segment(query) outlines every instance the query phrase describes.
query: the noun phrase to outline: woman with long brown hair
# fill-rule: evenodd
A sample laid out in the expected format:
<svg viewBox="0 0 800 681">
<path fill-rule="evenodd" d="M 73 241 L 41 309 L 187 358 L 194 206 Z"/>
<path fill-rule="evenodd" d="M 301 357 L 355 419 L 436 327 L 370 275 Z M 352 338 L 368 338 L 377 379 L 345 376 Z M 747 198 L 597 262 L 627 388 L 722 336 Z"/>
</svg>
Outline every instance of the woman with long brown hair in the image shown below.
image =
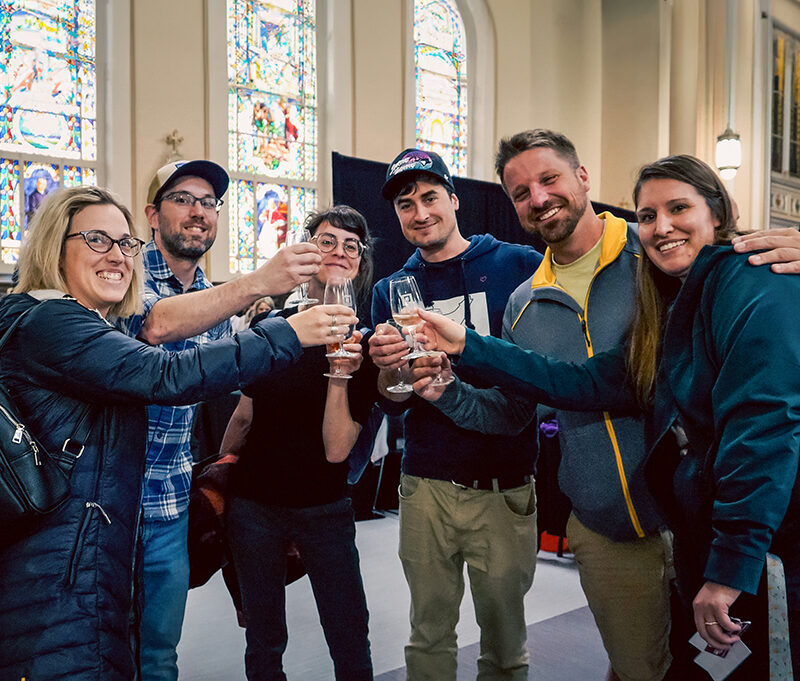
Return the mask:
<svg viewBox="0 0 800 681">
<path fill-rule="evenodd" d="M 437 316 L 425 313 L 430 336 L 437 336 L 440 350 L 461 355 L 458 365 L 478 368 L 497 384 L 525 391 L 544 403 L 571 409 L 641 408 L 650 414 L 649 479 L 675 537 L 675 554 L 679 588 L 698 632 L 712 647 L 727 649 L 741 637 L 754 653 L 736 672 L 738 678 L 764 678 L 769 667 L 767 577 L 780 572 L 770 553 L 780 557 L 785 572 L 791 642 L 797 674 L 800 651 L 800 491 L 796 480 L 800 449 L 800 316 L 795 311 L 800 294 L 800 279 L 751 266 L 729 246 L 735 226 L 730 199 L 722 183 L 708 166 L 692 156 L 671 156 L 642 168 L 634 192 L 642 249 L 638 278 L 637 310 L 628 345 L 577 365 L 554 361 L 495 339 L 480 337 Z M 747 634 L 731 617 L 753 621 Z M 422 377 L 414 387 L 422 390 L 431 378 Z"/>
</svg>

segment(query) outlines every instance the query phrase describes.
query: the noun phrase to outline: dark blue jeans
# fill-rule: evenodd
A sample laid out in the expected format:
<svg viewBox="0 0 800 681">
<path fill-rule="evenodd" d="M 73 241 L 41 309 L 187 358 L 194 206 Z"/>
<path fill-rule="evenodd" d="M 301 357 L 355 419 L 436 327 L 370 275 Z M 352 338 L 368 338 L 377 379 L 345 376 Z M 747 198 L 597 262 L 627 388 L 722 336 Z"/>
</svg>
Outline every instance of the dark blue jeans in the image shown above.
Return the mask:
<svg viewBox="0 0 800 681">
<path fill-rule="evenodd" d="M 239 582 L 247 625 L 245 664 L 248 681 L 286 681 L 281 664 L 287 641 L 285 603 L 286 547 L 295 540 L 310 580 L 324 633 L 333 662 L 337 681 L 371 681 L 373 677 L 368 634 L 368 615 L 355 540 L 355 527 L 350 499 L 345 499 L 326 505 L 299 509 L 267 506 L 243 498 L 234 498 L 230 500 L 227 521 L 227 533 Z"/>
</svg>

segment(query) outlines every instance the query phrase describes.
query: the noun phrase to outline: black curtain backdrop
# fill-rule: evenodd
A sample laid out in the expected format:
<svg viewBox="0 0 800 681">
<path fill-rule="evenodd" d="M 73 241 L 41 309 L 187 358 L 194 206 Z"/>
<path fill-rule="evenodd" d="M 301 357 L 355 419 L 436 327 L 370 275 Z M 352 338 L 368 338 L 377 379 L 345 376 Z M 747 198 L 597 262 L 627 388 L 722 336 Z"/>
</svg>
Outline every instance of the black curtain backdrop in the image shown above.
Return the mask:
<svg viewBox="0 0 800 681">
<path fill-rule="evenodd" d="M 388 164 L 347 156 L 332 152 L 332 178 L 333 200 L 335 204 L 346 204 L 360 211 L 366 217 L 374 242 L 373 254 L 375 282 L 401 268 L 413 252 L 413 248 L 404 238 L 391 203 L 381 197 L 380 190 L 384 182 Z M 489 233 L 503 241 L 530 245 L 543 253 L 546 247 L 539 236 L 526 233 L 521 227 L 511 203 L 498 183 L 453 177 L 454 187 L 459 200 L 458 222 L 461 233 L 466 237 L 476 234 Z M 633 212 L 592 201 L 596 213 L 609 210 L 615 215 L 632 222 L 637 221 Z M 368 309 L 358 311 L 363 324 L 368 322 Z"/>
</svg>

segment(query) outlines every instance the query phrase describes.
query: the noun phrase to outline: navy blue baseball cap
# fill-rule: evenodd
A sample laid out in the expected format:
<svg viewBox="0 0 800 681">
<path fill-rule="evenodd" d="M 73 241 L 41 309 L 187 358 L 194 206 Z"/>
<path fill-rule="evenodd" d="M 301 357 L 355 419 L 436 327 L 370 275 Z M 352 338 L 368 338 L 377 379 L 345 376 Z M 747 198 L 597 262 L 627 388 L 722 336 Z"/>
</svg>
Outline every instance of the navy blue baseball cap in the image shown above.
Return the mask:
<svg viewBox="0 0 800 681">
<path fill-rule="evenodd" d="M 408 180 L 408 176 L 413 173 L 424 172 L 436 177 L 453 192 L 455 191 L 452 183 L 452 179 L 448 168 L 440 156 L 434 152 L 411 148 L 403 151 L 392 161 L 387 170 L 385 182 L 381 190 L 381 194 L 385 199 L 392 200 L 396 194 Z"/>
</svg>

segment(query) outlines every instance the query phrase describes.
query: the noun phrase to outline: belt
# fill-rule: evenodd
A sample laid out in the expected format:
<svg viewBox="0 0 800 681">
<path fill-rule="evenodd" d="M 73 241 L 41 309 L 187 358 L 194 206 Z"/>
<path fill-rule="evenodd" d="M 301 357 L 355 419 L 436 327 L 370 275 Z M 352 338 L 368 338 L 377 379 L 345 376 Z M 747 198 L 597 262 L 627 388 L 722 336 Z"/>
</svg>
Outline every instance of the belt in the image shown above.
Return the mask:
<svg viewBox="0 0 800 681">
<path fill-rule="evenodd" d="M 533 478 L 531 475 L 508 475 L 495 478 L 483 478 L 466 481 L 451 480 L 452 484 L 460 488 L 466 489 L 485 490 L 494 490 L 496 481 L 497 487 L 500 492 L 529 484 Z"/>
</svg>

